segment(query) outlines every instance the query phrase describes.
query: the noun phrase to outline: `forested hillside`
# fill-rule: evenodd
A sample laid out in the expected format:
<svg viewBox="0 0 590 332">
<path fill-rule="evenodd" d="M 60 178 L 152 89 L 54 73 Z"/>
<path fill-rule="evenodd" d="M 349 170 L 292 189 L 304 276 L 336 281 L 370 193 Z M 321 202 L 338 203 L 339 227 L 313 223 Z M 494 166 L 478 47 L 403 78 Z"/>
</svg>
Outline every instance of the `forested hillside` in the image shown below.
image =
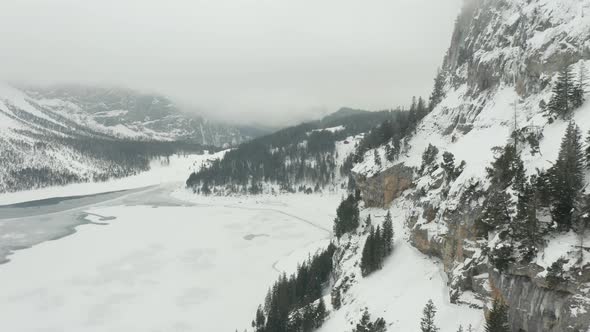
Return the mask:
<svg viewBox="0 0 590 332">
<path fill-rule="evenodd" d="M 175 153 L 201 153 L 205 148 L 200 144 L 188 141 L 159 140 L 147 137 L 133 137 L 117 135 L 94 125 L 88 118 L 82 119 L 57 106 L 56 100 L 34 99 L 26 93 L 3 84 L 0 88 L 0 192 L 25 190 L 54 185 L 62 185 L 74 182 L 99 181 L 132 175 L 149 169 L 151 160 L 160 159 L 165 163 L 167 157 Z M 88 114 L 92 112 L 82 107 L 91 107 L 91 103 L 73 107 L 72 101 L 59 101 L 76 109 L 80 113 Z M 98 100 L 94 107 L 108 107 Z M 137 105 L 134 113 L 139 114 L 142 106 Z"/>
<path fill-rule="evenodd" d="M 170 99 L 164 96 L 152 93 L 147 93 L 121 88 L 108 88 L 88 86 L 62 85 L 45 87 L 29 86 L 22 88 L 28 99 L 34 106 L 50 116 L 59 115 L 66 117 L 71 121 L 97 132 L 124 139 L 132 139 L 170 141 L 185 141 L 204 145 L 221 146 L 233 146 L 266 133 L 268 130 L 250 126 L 233 126 L 208 120 L 190 109 L 182 108 Z"/>
<path fill-rule="evenodd" d="M 305 123 L 284 129 L 270 135 L 264 136 L 243 144 L 227 153 L 223 159 L 213 162 L 199 171 L 191 174 L 187 181 L 187 186 L 198 192 L 205 194 L 216 193 L 243 193 L 258 194 L 264 191 L 263 184 L 276 185 L 278 190 L 289 192 L 302 191 L 319 191 L 330 185 L 346 185 L 353 160 L 361 161 L 365 151 L 388 141 L 397 142 L 388 158 L 394 158 L 399 152 L 399 142 L 415 125 L 419 118 L 428 113 L 425 103 L 420 99 L 414 102 L 410 108 L 391 111 L 368 112 L 343 109 L 318 121 Z"/>
</svg>

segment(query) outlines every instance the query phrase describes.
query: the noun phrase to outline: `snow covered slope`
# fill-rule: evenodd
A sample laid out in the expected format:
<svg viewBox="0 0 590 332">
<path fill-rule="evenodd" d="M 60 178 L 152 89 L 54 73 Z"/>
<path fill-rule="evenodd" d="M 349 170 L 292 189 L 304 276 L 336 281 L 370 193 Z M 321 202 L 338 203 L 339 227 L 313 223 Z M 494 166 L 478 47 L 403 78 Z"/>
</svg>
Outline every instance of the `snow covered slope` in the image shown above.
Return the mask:
<svg viewBox="0 0 590 332">
<path fill-rule="evenodd" d="M 484 318 L 481 310 L 450 303 L 443 264 L 439 259 L 426 256 L 408 243 L 410 233 L 401 222 L 394 223 L 395 233 L 393 254 L 385 260 L 383 269 L 363 278 L 358 264 L 366 237 L 354 235 L 341 240 L 342 246 L 352 248 L 335 255 L 338 266 L 335 286 L 342 289 L 348 285 L 349 289 L 343 294 L 341 310 L 335 310 L 319 332 L 350 331 L 359 321 L 366 307 L 374 320 L 381 316 L 387 323 L 387 331 L 418 331 L 424 305 L 431 299 L 437 308 L 436 324 L 444 332 L 455 332 L 461 324 L 465 327 L 472 325 L 475 331 L 482 331 Z M 412 206 L 403 202 L 392 206 L 390 210 L 393 220 L 402 221 Z M 376 226 L 383 221 L 386 211 L 374 208 L 364 210 L 360 219 L 364 220 L 370 214 Z M 328 295 L 324 301 L 331 303 Z"/>
<path fill-rule="evenodd" d="M 411 229 L 409 241 L 422 252 L 439 257 L 449 278 L 449 298 L 454 302 L 474 306 L 483 306 L 492 295 L 502 297 L 510 306 L 510 322 L 512 330 L 541 331 L 576 331 L 590 323 L 589 265 L 574 280 L 556 291 L 547 286 L 543 279 L 549 266 L 563 256 L 573 261 L 576 243 L 572 234 L 552 235 L 545 239 L 548 243 L 531 265 L 511 268 L 509 272 L 501 273 L 489 266 L 481 250 L 488 244 L 478 242 L 475 223 L 480 216 L 489 185 L 486 169 L 497 155 L 497 150 L 515 141 L 511 133 L 516 132 L 517 144 L 528 175 L 535 174 L 537 169 L 546 171 L 557 158 L 560 143 L 568 122 L 573 119 L 585 135 L 590 129 L 590 102 L 586 102 L 566 119 L 547 116 L 546 107 L 557 79 L 557 72 L 569 64 L 574 70 L 574 80 L 578 79 L 578 69 L 590 66 L 590 0 L 520 0 L 508 1 L 474 0 L 467 2 L 457 21 L 454 34 L 442 68 L 444 98 L 418 125 L 414 134 L 404 140 L 402 157 L 392 162 L 382 159 L 381 166 L 374 162 L 375 151 L 368 151 L 364 161 L 353 168 L 368 205 L 389 207 L 403 205 L 409 207 L 405 216 L 399 219 Z M 465 162 L 457 179 L 450 179 L 442 169 L 421 171 L 423 153 L 431 143 L 440 150 L 434 164 L 443 163 L 443 152 L 453 153 L 456 165 Z M 388 192 L 389 188 L 376 186 L 376 182 L 398 183 L 402 181 L 412 182 L 403 194 Z M 377 155 L 385 155 L 386 147 L 377 148 Z M 359 306 L 352 306 L 344 309 L 355 313 Z M 531 143 L 538 138 L 538 148 Z"/>
<path fill-rule="evenodd" d="M 173 102 L 164 96 L 141 93 L 127 89 L 117 88 L 104 88 L 76 86 L 41 87 L 31 87 L 23 88 L 29 102 L 35 104 L 44 111 L 65 116 L 76 123 L 98 132 L 122 138 L 165 140 L 182 140 L 207 145 L 221 146 L 225 144 L 230 145 L 235 145 L 250 138 L 247 134 L 242 132 L 240 128 L 211 122 L 199 116 L 181 111 Z"/>
<path fill-rule="evenodd" d="M 180 112 L 168 99 L 158 96 L 141 94 L 128 90 L 72 87 L 66 88 L 23 90 L 0 82 L 0 192 L 30 189 L 53 185 L 61 185 L 74 182 L 96 181 L 133 175 L 149 168 L 150 159 L 170 155 L 178 151 L 198 152 L 201 143 L 216 145 L 236 144 L 249 138 L 236 128 L 209 123 L 202 119 Z"/>
</svg>

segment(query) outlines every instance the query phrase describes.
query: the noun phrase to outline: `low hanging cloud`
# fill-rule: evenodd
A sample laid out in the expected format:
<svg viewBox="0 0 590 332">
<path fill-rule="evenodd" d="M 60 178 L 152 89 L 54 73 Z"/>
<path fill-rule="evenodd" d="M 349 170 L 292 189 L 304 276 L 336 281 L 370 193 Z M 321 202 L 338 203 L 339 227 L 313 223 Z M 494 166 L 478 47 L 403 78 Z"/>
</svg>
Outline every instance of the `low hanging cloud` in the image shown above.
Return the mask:
<svg viewBox="0 0 590 332">
<path fill-rule="evenodd" d="M 235 122 L 251 122 L 278 125 L 318 116 L 344 106 L 375 110 L 389 108 L 408 103 L 412 95 L 428 95 L 436 71 L 449 44 L 455 18 L 461 5 L 461 0 L 296 0 L 112 0 L 90 1 L 68 0 L 20 0 L 1 2 L 0 39 L 0 79 L 38 84 L 72 83 L 122 86 L 165 94 L 188 108 L 213 118 Z"/>
</svg>

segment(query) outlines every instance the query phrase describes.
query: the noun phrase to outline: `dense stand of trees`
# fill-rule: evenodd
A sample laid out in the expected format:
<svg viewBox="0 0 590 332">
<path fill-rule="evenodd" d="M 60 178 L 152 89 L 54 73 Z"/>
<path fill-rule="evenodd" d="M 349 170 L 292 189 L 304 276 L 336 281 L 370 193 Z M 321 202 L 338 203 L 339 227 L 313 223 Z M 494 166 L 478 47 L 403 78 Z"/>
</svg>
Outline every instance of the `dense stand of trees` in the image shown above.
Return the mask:
<svg viewBox="0 0 590 332">
<path fill-rule="evenodd" d="M 279 184 L 282 190 L 294 192 L 302 184 L 311 184 L 316 191 L 334 182 L 338 170 L 342 176 L 347 176 L 355 163 L 362 162 L 366 152 L 384 145 L 386 152 L 383 157 L 390 161 L 394 161 L 402 151 L 404 138 L 412 133 L 421 119 L 426 116 L 431 108 L 423 98 L 414 98 L 408 110 L 400 108 L 394 111 L 364 112 L 349 110 L 331 115 L 320 121 L 307 123 L 284 129 L 241 145 L 237 148 L 227 153 L 223 159 L 217 161 L 190 175 L 186 184 L 196 192 L 211 193 L 217 188 L 223 188 L 225 192 L 260 193 L 262 182 Z M 354 152 L 344 161 L 339 170 L 336 169 L 336 159 L 335 142 L 360 133 L 366 133 L 363 138 L 357 145 Z M 343 130 L 332 132 L 320 129 L 341 126 Z M 375 163 L 382 164 L 381 155 L 374 153 Z"/>
<path fill-rule="evenodd" d="M 553 88 L 553 95 L 547 106 L 548 110 L 551 115 L 558 116 L 565 119 L 571 114 L 571 112 L 582 105 L 585 99 L 585 93 L 587 74 L 582 61 L 576 78 L 574 74 L 575 69 L 573 65 L 568 65 L 563 67 L 558 74 L 557 81 Z"/>
<path fill-rule="evenodd" d="M 8 191 L 13 191 L 29 189 L 47 186 L 60 185 L 65 185 L 71 183 L 82 182 L 85 178 L 66 170 L 55 170 L 48 167 L 41 167 L 37 168 L 25 167 L 26 168 L 17 169 L 9 171 L 9 176 L 5 184 Z"/>
<path fill-rule="evenodd" d="M 383 332 L 387 331 L 387 326 L 386 322 L 382 317 L 378 318 L 374 321 L 371 320 L 371 315 L 366 307 L 359 322 L 353 330 L 353 332 Z"/>
<path fill-rule="evenodd" d="M 579 234 L 581 242 L 590 224 L 588 213 L 590 209 L 590 197 L 584 190 L 584 171 L 589 167 L 590 149 L 584 151 L 582 147 L 582 139 L 580 130 L 573 121 L 568 124 L 557 159 L 551 168 L 532 176 L 527 176 L 519 153 L 513 144 L 506 146 L 488 169 L 488 176 L 491 183 L 490 192 L 485 204 L 480 226 L 483 235 L 495 230 L 502 241 L 489 251 L 489 256 L 495 267 L 502 271 L 512 262 L 528 263 L 535 257 L 538 251 L 544 244 L 544 234 L 556 231 L 566 232 L 573 230 Z M 549 211 L 552 217 L 553 224 L 539 222 L 538 215 L 543 211 Z M 580 245 L 580 259 L 583 259 L 583 245 Z M 513 193 L 511 197 L 508 188 Z"/>
<path fill-rule="evenodd" d="M 0 169 L 5 171 L 4 183 L 0 187 L 0 191 L 16 191 L 55 185 L 63 185 L 76 182 L 95 181 L 103 181 L 113 178 L 119 178 L 136 174 L 149 169 L 151 160 L 161 159 L 165 162 L 172 155 L 178 153 L 203 153 L 205 147 L 200 145 L 187 142 L 173 142 L 128 140 L 97 136 L 78 135 L 65 137 L 47 133 L 41 134 L 28 132 L 25 134 L 38 143 L 32 144 L 13 141 L 8 143 L 0 141 Z M 84 174 L 79 174 L 71 172 L 57 160 L 51 159 L 56 151 L 63 151 L 64 156 L 81 163 L 90 164 L 94 170 Z M 40 160 L 30 166 L 23 166 L 31 156 Z"/>
<path fill-rule="evenodd" d="M 360 197 L 355 197 L 354 195 L 350 194 L 347 198 L 342 201 L 337 209 L 337 215 L 334 221 L 333 231 L 336 237 L 339 238 L 343 235 L 347 233 L 351 232 L 357 229 L 359 225 L 359 209 L 358 205 Z"/>
<path fill-rule="evenodd" d="M 486 318 L 485 332 L 510 332 L 510 329 L 508 321 L 508 306 L 501 300 L 496 298 L 493 301 L 492 307 L 489 312 Z"/>
<path fill-rule="evenodd" d="M 344 140 L 348 137 L 365 132 L 385 121 L 395 121 L 398 112 L 383 111 L 379 112 L 370 112 L 352 111 L 341 114 L 337 113 L 327 117 L 320 121 L 306 123 L 284 129 L 272 134 L 252 140 L 227 153 L 223 159 L 216 161 L 195 173 L 191 174 L 186 183 L 188 187 L 193 188 L 195 192 L 202 191 L 203 186 L 209 189 L 220 187 L 230 192 L 242 192 L 255 194 L 260 192 L 262 182 L 278 183 L 283 191 L 295 191 L 299 184 L 311 184 L 314 188 L 319 189 L 333 183 L 336 175 L 336 156 L 335 142 Z M 334 132 L 322 129 L 342 126 L 342 129 Z"/>
<path fill-rule="evenodd" d="M 429 99 L 429 111 L 431 111 L 442 101 L 445 96 L 444 87 L 446 79 L 446 73 L 444 70 L 438 69 L 437 74 L 434 80 L 434 87 Z"/>
<path fill-rule="evenodd" d="M 402 151 L 403 144 L 402 140 L 410 135 L 415 129 L 420 120 L 428 114 L 429 108 L 422 97 L 418 98 L 414 97 L 409 109 L 399 109 L 393 113 L 393 118 L 388 119 L 367 133 L 358 145 L 354 153 L 348 159 L 342 168 L 342 173 L 346 173 L 352 168 L 353 164 L 362 162 L 365 157 L 365 153 L 370 150 L 385 145 L 385 158 L 390 161 L 396 160 Z M 381 164 L 380 156 L 375 155 L 375 164 Z"/>
<path fill-rule="evenodd" d="M 388 211 L 383 224 L 383 228 L 377 226 L 376 230 L 371 224 L 370 216 L 368 216 L 366 223 L 370 231 L 362 251 L 361 265 L 361 269 L 363 276 L 366 276 L 373 272 L 382 268 L 384 259 L 390 255 L 393 250 L 393 240 L 394 234 L 392 217 L 389 211 Z"/>
<path fill-rule="evenodd" d="M 309 332 L 318 328 L 322 323 L 327 313 L 325 304 L 322 297 L 322 293 L 332 271 L 332 258 L 335 248 L 331 243 L 328 248 L 320 253 L 315 255 L 298 267 L 297 272 L 288 277 L 284 273 L 268 292 L 264 304 L 258 307 L 252 326 L 256 332 Z"/>
</svg>

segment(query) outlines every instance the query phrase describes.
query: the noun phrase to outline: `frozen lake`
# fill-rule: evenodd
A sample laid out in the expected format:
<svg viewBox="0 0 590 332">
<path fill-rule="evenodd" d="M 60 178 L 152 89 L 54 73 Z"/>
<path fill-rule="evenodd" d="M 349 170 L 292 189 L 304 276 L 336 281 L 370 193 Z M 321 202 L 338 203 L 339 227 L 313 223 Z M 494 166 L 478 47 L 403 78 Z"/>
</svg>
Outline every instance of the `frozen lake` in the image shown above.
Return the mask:
<svg viewBox="0 0 590 332">
<path fill-rule="evenodd" d="M 10 261 L 0 266 L 0 319 L 4 328 L 11 331 L 232 331 L 248 327 L 258 304 L 262 302 L 268 288 L 282 271 L 290 272 L 310 253 L 327 245 L 335 209 L 341 197 L 337 194 L 321 196 L 290 195 L 249 198 L 210 198 L 198 197 L 178 189 L 180 184 L 162 184 L 131 190 L 62 198 L 52 198 L 0 207 L 0 260 L 7 257 Z"/>
</svg>

